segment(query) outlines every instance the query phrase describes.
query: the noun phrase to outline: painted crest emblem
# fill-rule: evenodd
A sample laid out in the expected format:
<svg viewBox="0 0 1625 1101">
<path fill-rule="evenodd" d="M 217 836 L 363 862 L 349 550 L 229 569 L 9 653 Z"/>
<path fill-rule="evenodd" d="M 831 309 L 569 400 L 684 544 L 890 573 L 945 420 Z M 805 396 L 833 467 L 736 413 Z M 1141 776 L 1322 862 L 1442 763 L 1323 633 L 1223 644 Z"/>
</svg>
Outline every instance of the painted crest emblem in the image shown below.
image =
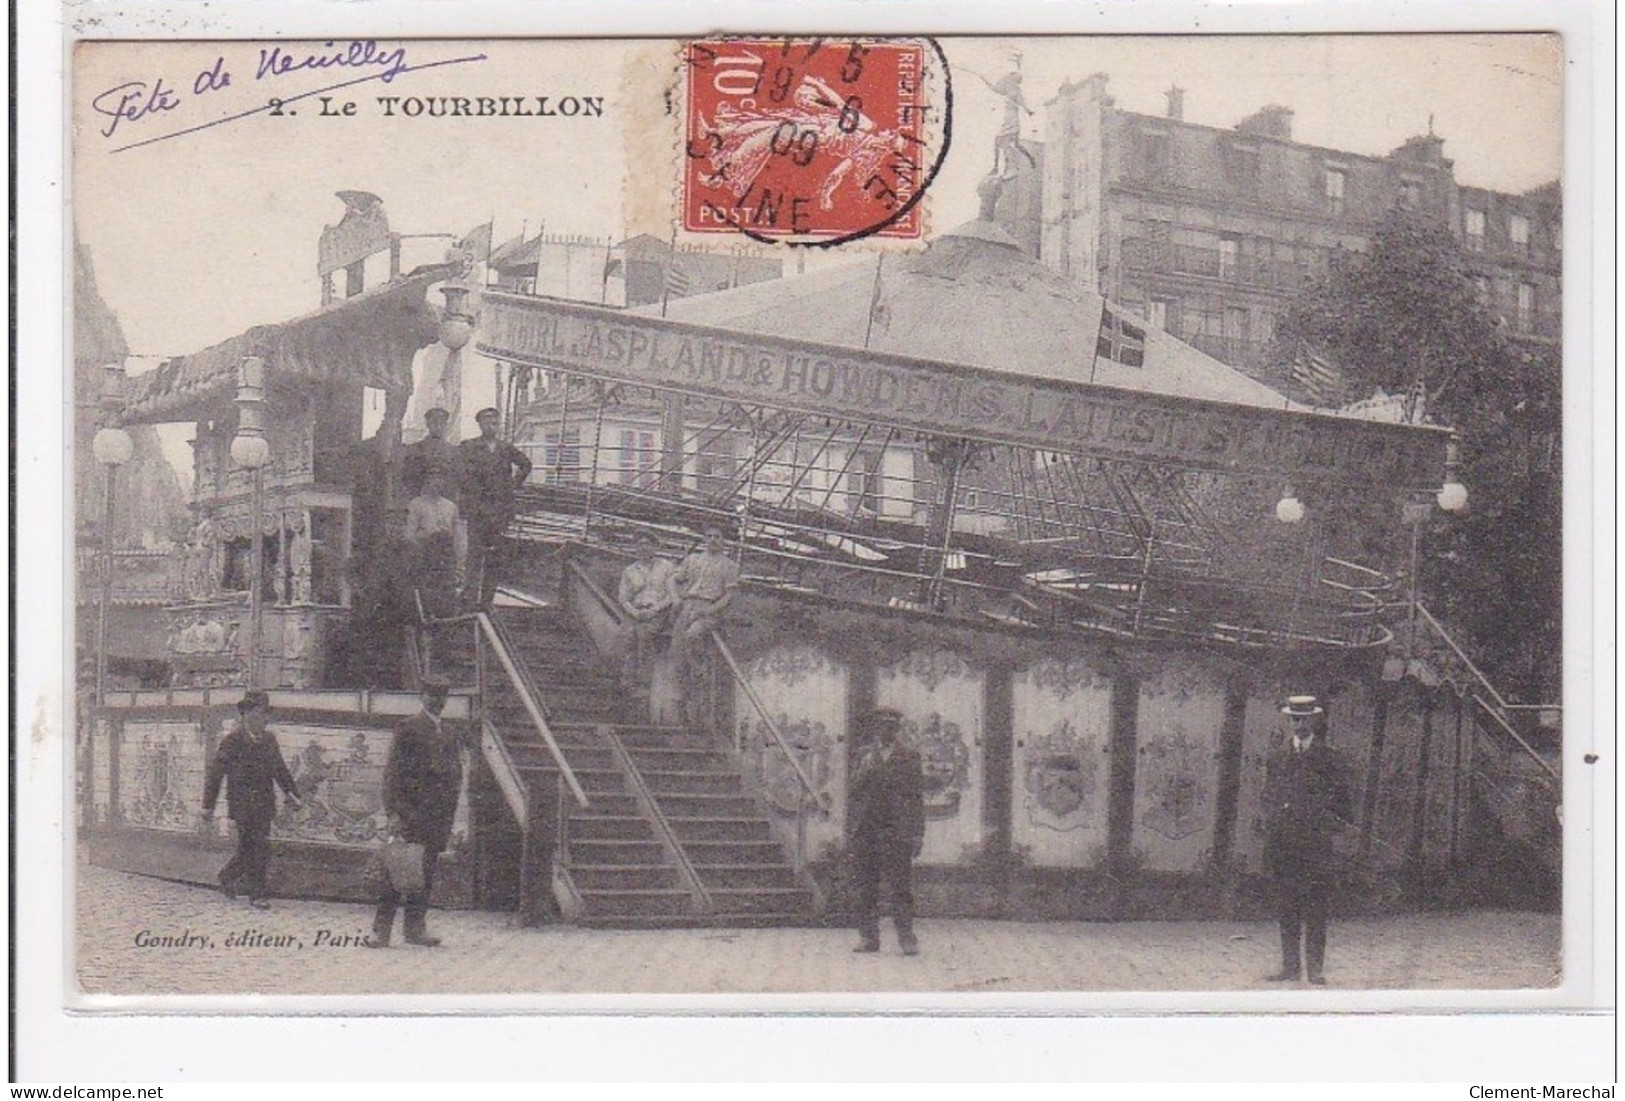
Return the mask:
<svg viewBox="0 0 1625 1101">
<path fill-rule="evenodd" d="M 1096 747 L 1074 729 L 1070 721 L 1064 720 L 1029 749 L 1024 772 L 1024 783 L 1028 798 L 1029 819 L 1038 825 L 1054 829 L 1075 829 L 1091 816 L 1100 766 Z M 1070 819 L 1074 821 L 1057 824 L 1054 819 Z"/>
<path fill-rule="evenodd" d="M 1140 820 L 1146 828 L 1170 840 L 1180 840 L 1204 829 L 1207 824 L 1204 812 L 1209 801 L 1209 785 L 1203 767 L 1206 754 L 1181 727 L 1170 733 L 1158 736 L 1145 745 L 1148 762 L 1145 770 L 1147 807 Z"/>
<path fill-rule="evenodd" d="M 904 719 L 903 735 L 920 753 L 924 778 L 925 813 L 928 818 L 949 818 L 958 815 L 963 792 L 968 785 L 970 753 L 966 737 L 957 723 L 943 720 L 939 713 L 933 712 L 921 720 Z"/>
<path fill-rule="evenodd" d="M 759 763 L 764 789 L 770 804 L 777 812 L 795 815 L 806 797 L 800 780 L 787 756 L 772 737 L 764 722 L 758 719 L 755 728 L 756 742 L 760 747 Z M 826 796 L 833 745 L 824 723 L 805 719 L 790 720 L 782 713 L 777 719 L 786 742 L 802 770 L 812 782 L 818 796 Z"/>
</svg>

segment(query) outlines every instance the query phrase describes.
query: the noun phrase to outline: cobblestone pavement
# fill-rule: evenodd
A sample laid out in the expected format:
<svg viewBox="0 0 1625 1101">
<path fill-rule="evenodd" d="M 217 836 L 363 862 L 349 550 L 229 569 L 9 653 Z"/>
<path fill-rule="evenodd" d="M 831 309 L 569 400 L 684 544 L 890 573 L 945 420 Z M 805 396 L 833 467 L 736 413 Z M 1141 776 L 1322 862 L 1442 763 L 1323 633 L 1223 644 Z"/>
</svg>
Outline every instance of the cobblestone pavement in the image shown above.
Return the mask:
<svg viewBox="0 0 1625 1101">
<path fill-rule="evenodd" d="M 1280 990 L 1261 978 L 1279 964 L 1274 924 L 1254 922 L 1031 923 L 927 918 L 919 923 L 922 955 L 904 959 L 885 928 L 885 950 L 879 955 L 853 955 L 854 934 L 844 929 L 609 930 L 559 926 L 520 930 L 506 914 L 431 911 L 430 928 L 447 942 L 438 951 L 399 945 L 385 952 L 351 946 L 370 927 L 370 909 L 352 904 L 288 900 L 263 912 L 204 888 L 79 865 L 77 974 L 83 992 L 117 994 L 646 994 L 868 992 L 956 993 Z M 1327 974 L 1333 988 L 1375 990 L 1546 987 L 1559 982 L 1560 926 L 1558 916 L 1503 911 L 1371 918 L 1333 922 Z M 169 944 L 139 947 L 148 938 L 172 938 Z"/>
</svg>

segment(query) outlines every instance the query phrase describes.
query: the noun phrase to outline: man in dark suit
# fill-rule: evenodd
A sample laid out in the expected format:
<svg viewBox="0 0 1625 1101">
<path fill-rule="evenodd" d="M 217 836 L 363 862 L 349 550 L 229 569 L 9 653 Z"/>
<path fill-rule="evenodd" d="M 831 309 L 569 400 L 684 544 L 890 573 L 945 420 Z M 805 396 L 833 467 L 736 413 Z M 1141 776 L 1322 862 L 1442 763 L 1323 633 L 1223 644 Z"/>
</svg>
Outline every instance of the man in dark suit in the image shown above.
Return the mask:
<svg viewBox="0 0 1625 1101">
<path fill-rule="evenodd" d="M 1288 722 L 1286 743 L 1273 752 L 1266 763 L 1265 802 L 1267 831 L 1264 853 L 1265 869 L 1272 877 L 1277 897 L 1282 949 L 1282 969 L 1269 977 L 1270 981 L 1296 981 L 1306 970 L 1309 983 L 1323 986 L 1329 899 L 1336 870 L 1332 840 L 1336 831 L 1348 822 L 1352 806 L 1344 760 L 1325 740 L 1323 710 L 1314 696 L 1292 696 L 1281 710 Z"/>
<path fill-rule="evenodd" d="M 514 493 L 526 481 L 532 469 L 532 461 L 515 446 L 499 438 L 500 413 L 496 408 L 485 408 L 475 416 L 481 435 L 458 445 L 458 467 L 460 482 L 458 505 L 468 525 L 468 569 L 477 607 L 487 607 L 494 596 L 506 529 L 514 516 Z"/>
<path fill-rule="evenodd" d="M 270 829 L 276 812 L 275 785 L 280 785 L 289 801 L 299 804 L 298 790 L 274 735 L 267 729 L 269 702 L 266 692 L 251 688 L 238 703 L 239 719 L 237 726 L 222 739 L 206 771 L 202 816 L 212 822 L 221 785 L 225 784 L 228 813 L 237 831 L 237 850 L 219 876 L 221 888 L 229 897 L 247 893 L 252 907 L 268 909 L 266 876 L 270 855 Z"/>
<path fill-rule="evenodd" d="M 866 716 L 861 726 L 869 741 L 854 777 L 850 797 L 854 870 L 861 941 L 854 951 L 864 953 L 878 952 L 880 947 L 879 898 L 881 881 L 885 881 L 892 893 L 894 925 L 904 955 L 918 955 L 918 944 L 913 927 L 912 861 L 921 853 L 924 837 L 924 781 L 920 754 L 900 741 L 902 717 L 896 710 L 880 709 Z"/>
<path fill-rule="evenodd" d="M 450 685 L 443 676 L 424 676 L 421 691 L 421 711 L 397 723 L 387 758 L 383 784 L 383 803 L 391 836 L 423 846 L 423 889 L 403 895 L 391 885 L 385 885 L 375 915 L 372 936 L 365 941 L 371 948 L 389 946 L 397 907 L 404 903 L 403 938 L 411 944 L 438 948 L 442 940 L 427 933 L 426 915 L 438 857 L 448 846 L 463 779 L 462 743 L 458 734 L 442 717 Z"/>
</svg>

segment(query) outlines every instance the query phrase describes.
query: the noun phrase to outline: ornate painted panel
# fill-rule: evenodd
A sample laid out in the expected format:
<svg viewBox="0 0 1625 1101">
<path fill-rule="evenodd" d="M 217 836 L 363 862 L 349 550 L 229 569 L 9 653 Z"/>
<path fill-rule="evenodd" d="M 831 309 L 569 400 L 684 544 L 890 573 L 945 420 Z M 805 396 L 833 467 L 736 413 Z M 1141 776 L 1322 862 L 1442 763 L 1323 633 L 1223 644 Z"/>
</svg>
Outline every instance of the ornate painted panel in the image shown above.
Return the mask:
<svg viewBox="0 0 1625 1101">
<path fill-rule="evenodd" d="M 1421 754 L 1422 719 L 1411 692 L 1397 692 L 1391 701 L 1388 711 L 1385 742 L 1378 768 L 1378 791 L 1371 832 L 1370 861 L 1383 867 L 1399 868 L 1407 858 L 1413 825 Z"/>
<path fill-rule="evenodd" d="M 1202 669 L 1184 664 L 1143 680 L 1138 703 L 1133 848 L 1139 866 L 1156 871 L 1197 871 L 1211 855 L 1216 814 L 1219 744 L 1225 709 L 1225 685 Z"/>
<path fill-rule="evenodd" d="M 904 715 L 903 734 L 922 756 L 926 786 L 926 834 L 922 863 L 955 864 L 977 856 L 983 844 L 983 811 L 984 771 L 983 722 L 985 702 L 985 675 L 951 650 L 930 650 L 911 653 L 891 667 L 877 671 L 877 704 L 899 710 Z"/>
<path fill-rule="evenodd" d="M 775 647 L 746 665 L 746 674 L 761 703 L 778 725 L 802 769 L 831 808 L 830 816 L 810 815 L 807 820 L 807 852 L 815 858 L 842 845 L 845 824 L 847 669 L 812 646 L 787 645 Z M 764 795 L 771 811 L 793 827 L 803 788 L 783 752 L 744 692 L 738 689 L 734 707 L 745 764 Z"/>
<path fill-rule="evenodd" d="M 1112 683 L 1078 658 L 1070 661 L 1044 660 L 1016 676 L 1013 685 L 1013 843 L 1029 864 L 1046 867 L 1090 867 L 1100 865 L 1106 852 Z"/>
<path fill-rule="evenodd" d="M 201 723 L 194 721 L 128 721 L 119 729 L 118 742 L 120 780 L 118 796 L 120 814 L 126 824 L 154 829 L 192 831 L 198 829 L 206 765 Z"/>
<path fill-rule="evenodd" d="M 112 799 L 111 786 L 112 725 L 104 718 L 96 718 L 94 722 L 94 732 L 88 748 L 91 792 L 91 822 L 98 825 L 108 822 Z"/>
<path fill-rule="evenodd" d="M 1441 696 L 1432 718 L 1431 760 L 1428 768 L 1423 829 L 1423 859 L 1429 866 L 1439 866 L 1448 862 L 1454 809 L 1452 796 L 1455 783 L 1456 725 L 1456 710 L 1450 698 Z"/>
<path fill-rule="evenodd" d="M 282 802 L 272 833 L 279 838 L 335 843 L 366 844 L 378 839 L 386 828 L 382 803 L 382 776 L 391 735 L 389 731 L 272 723 L 271 728 L 304 799 L 299 809 Z"/>
<path fill-rule="evenodd" d="M 1284 685 L 1272 685 L 1261 688 L 1255 685 L 1246 702 L 1244 717 L 1242 757 L 1238 788 L 1236 825 L 1233 843 L 1233 859 L 1246 871 L 1262 873 L 1266 820 L 1263 796 L 1267 758 L 1288 738 L 1285 721 L 1279 711 L 1280 702 L 1288 693 Z"/>
<path fill-rule="evenodd" d="M 303 805 L 297 808 L 281 803 L 272 836 L 284 839 L 365 846 L 381 838 L 387 822 L 382 803 L 382 778 L 392 734 L 391 730 L 273 723 L 271 727 L 303 797 Z M 452 843 L 454 847 L 469 837 L 467 787 L 468 763 L 465 756 L 465 782 L 453 824 Z"/>
</svg>

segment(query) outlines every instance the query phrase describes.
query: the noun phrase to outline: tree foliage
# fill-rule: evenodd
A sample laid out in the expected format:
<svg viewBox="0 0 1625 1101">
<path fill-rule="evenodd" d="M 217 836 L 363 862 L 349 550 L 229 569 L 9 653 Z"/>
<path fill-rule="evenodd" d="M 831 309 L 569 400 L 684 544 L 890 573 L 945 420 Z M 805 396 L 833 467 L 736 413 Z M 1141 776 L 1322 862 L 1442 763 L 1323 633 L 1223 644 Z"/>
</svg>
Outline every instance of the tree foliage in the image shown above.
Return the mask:
<svg viewBox="0 0 1625 1101">
<path fill-rule="evenodd" d="M 1529 701 L 1558 699 L 1560 688 L 1561 628 L 1561 359 L 1559 350 L 1516 339 L 1477 300 L 1458 242 L 1444 230 L 1399 210 L 1376 234 L 1367 253 L 1346 255 L 1323 283 L 1310 289 L 1292 305 L 1280 328 L 1284 355 L 1304 345 L 1337 363 L 1360 398 L 1380 387 L 1391 394 L 1425 386 L 1427 420 L 1456 429 L 1461 442 L 1460 480 L 1470 488 L 1468 511 L 1453 517 L 1434 508 L 1424 530 L 1420 591 L 1502 691 Z"/>
</svg>

